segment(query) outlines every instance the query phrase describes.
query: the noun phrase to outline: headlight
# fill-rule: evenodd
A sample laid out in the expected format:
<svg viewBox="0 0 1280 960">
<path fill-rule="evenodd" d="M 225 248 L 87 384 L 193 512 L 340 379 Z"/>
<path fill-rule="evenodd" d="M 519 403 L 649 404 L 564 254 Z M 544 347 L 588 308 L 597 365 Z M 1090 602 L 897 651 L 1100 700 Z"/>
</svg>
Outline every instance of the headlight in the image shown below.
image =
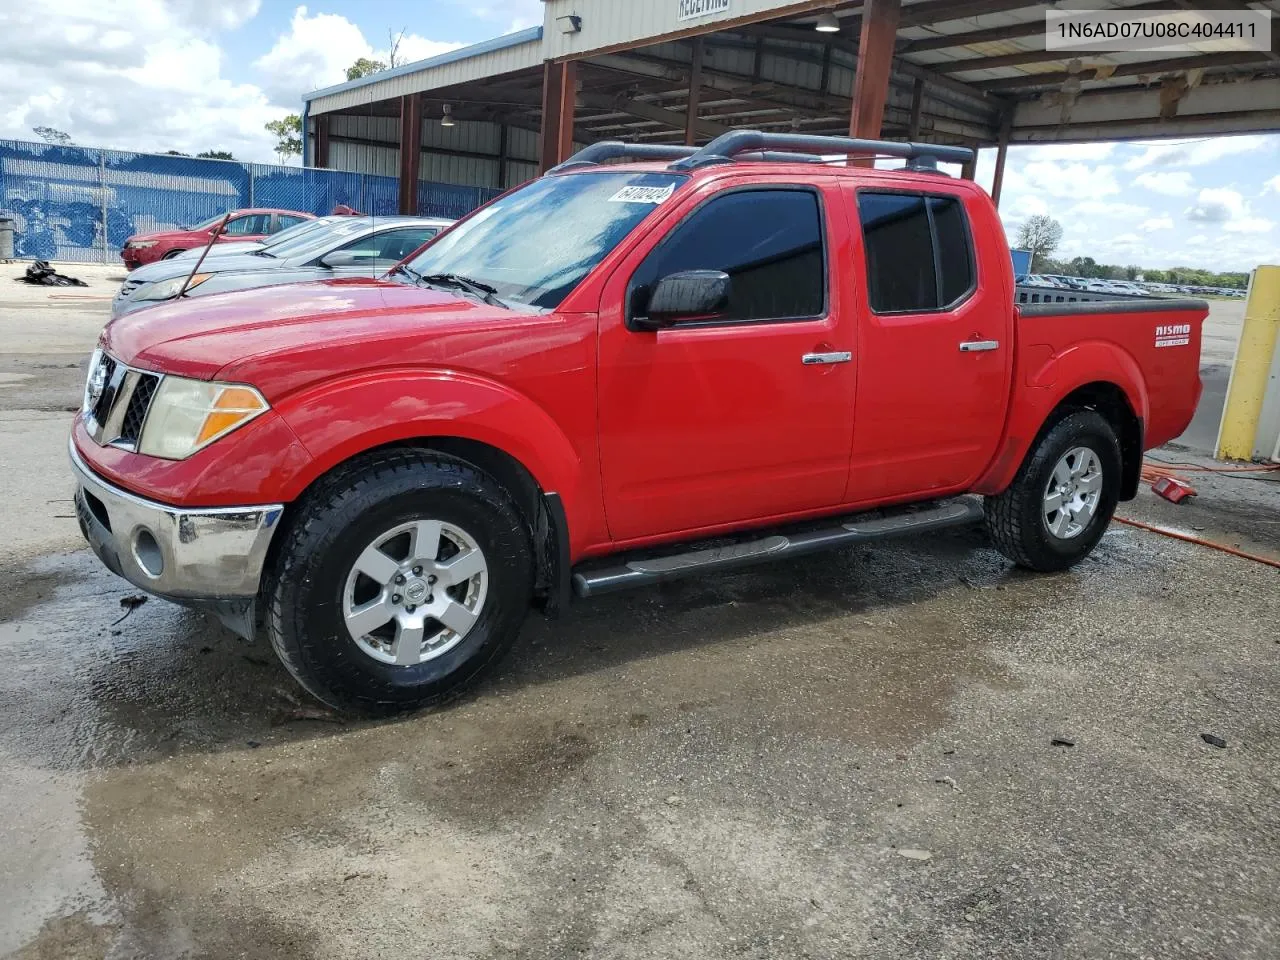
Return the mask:
<svg viewBox="0 0 1280 960">
<path fill-rule="evenodd" d="M 130 298 L 134 300 L 159 301 L 173 299 L 182 288 L 186 279 L 185 275 L 161 281 L 152 282 L 139 287 Z M 198 286 L 210 278 L 213 274 L 196 274 L 187 285 L 188 292 Z"/>
<path fill-rule="evenodd" d="M 138 447 L 139 453 L 172 460 L 184 459 L 248 422 L 269 409 L 269 405 L 257 390 L 249 386 L 192 380 L 167 375 L 162 381 L 151 404 Z"/>
<path fill-rule="evenodd" d="M 153 247 L 159 242 L 155 240 L 129 240 L 126 245 L 131 248 L 140 249 Z"/>
</svg>

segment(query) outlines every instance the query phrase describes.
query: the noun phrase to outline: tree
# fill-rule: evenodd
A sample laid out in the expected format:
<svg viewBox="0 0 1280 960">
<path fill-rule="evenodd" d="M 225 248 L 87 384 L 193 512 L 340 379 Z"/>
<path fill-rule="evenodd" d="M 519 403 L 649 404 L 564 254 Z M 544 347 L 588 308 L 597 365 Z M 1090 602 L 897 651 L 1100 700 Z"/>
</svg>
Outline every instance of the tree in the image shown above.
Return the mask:
<svg viewBox="0 0 1280 960">
<path fill-rule="evenodd" d="M 359 79 L 387 69 L 387 64 L 380 61 L 372 60 L 363 57 L 356 60 L 346 71 L 346 76 L 348 81 Z"/>
<path fill-rule="evenodd" d="M 32 128 L 34 133 L 47 143 L 64 146 L 71 145 L 73 141 L 69 134 L 55 128 L 47 126 L 36 126 Z"/>
<path fill-rule="evenodd" d="M 281 163 L 286 163 L 290 157 L 302 155 L 301 120 L 299 114 L 291 114 L 281 119 L 269 122 L 264 125 L 265 129 L 276 138 L 275 151 Z"/>
<path fill-rule="evenodd" d="M 399 49 L 407 28 L 402 28 L 398 34 L 388 30 L 389 49 L 387 62 L 360 57 L 346 71 L 346 77 L 348 81 L 356 80 L 385 70 L 389 68 L 393 69 L 403 63 L 399 56 Z"/>
<path fill-rule="evenodd" d="M 208 150 L 195 154 L 197 158 L 207 159 L 230 160 L 235 160 L 234 156 L 229 152 L 220 150 Z"/>
<path fill-rule="evenodd" d="M 189 157 L 190 155 L 180 151 L 171 149 L 164 152 L 167 155 Z"/>
<path fill-rule="evenodd" d="M 1048 215 L 1038 214 L 1030 217 L 1024 222 L 1018 232 L 1017 247 L 1031 253 L 1029 272 L 1035 273 L 1040 260 L 1050 257 L 1061 242 L 1063 235 L 1062 225 Z"/>
</svg>

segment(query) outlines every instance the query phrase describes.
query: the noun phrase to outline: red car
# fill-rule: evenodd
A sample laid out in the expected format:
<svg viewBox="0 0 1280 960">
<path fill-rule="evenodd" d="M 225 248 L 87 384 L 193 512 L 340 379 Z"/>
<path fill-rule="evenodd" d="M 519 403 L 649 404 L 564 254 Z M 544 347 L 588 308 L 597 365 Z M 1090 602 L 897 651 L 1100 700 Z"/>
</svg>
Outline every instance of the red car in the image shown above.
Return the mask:
<svg viewBox="0 0 1280 960">
<path fill-rule="evenodd" d="M 125 243 L 121 251 L 122 259 L 129 271 L 144 264 L 172 257 L 185 250 L 206 245 L 223 215 L 219 215 L 188 230 L 160 231 L 132 236 Z M 255 208 L 233 211 L 218 241 L 249 241 L 258 240 L 302 221 L 315 218 L 314 214 L 296 211 L 264 208 Z"/>
<path fill-rule="evenodd" d="M 106 566 L 148 592 L 212 610 L 247 638 L 261 608 L 272 645 L 290 672 L 317 698 L 348 711 L 387 712 L 449 699 L 491 667 L 515 640 L 531 602 L 552 613 L 577 597 L 983 520 L 994 546 L 1021 567 L 1059 571 L 1087 557 L 1104 534 L 1117 503 L 1136 496 L 1144 452 L 1181 434 L 1197 408 L 1203 300 L 1137 300 L 1016 305 L 1011 256 L 994 203 L 976 183 L 939 174 L 924 154 L 964 162 L 967 149 L 745 132 L 729 133 L 701 149 L 600 142 L 550 173 L 494 200 L 423 246 L 386 276 L 275 286 L 152 307 L 114 320 L 103 332 L 71 439 L 78 516 L 87 539 Z M 793 151 L 841 155 L 854 149 L 910 158 L 906 170 L 825 166 Z M 665 162 L 603 165 L 629 156 Z"/>
</svg>

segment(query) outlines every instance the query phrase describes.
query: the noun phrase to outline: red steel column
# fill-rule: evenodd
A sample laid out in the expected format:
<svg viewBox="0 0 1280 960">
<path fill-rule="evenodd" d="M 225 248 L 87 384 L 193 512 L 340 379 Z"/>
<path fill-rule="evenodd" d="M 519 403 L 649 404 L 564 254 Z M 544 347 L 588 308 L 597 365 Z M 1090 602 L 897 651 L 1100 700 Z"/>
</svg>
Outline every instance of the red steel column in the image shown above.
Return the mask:
<svg viewBox="0 0 1280 960">
<path fill-rule="evenodd" d="M 421 93 L 401 96 L 400 111 L 399 192 L 398 212 L 402 215 L 416 215 L 418 211 L 418 186 L 421 150 L 422 113 Z"/>
<path fill-rule="evenodd" d="M 856 70 L 850 128 L 850 136 L 856 138 L 879 139 L 887 97 L 897 31 L 900 15 L 900 0 L 866 0 L 862 15 L 862 23 Z"/>
<path fill-rule="evenodd" d="M 577 78 L 577 65 L 575 61 L 553 62 L 548 61 L 544 65 L 540 162 L 540 173 L 544 173 L 552 167 L 568 158 L 573 153 L 573 133 Z"/>
</svg>

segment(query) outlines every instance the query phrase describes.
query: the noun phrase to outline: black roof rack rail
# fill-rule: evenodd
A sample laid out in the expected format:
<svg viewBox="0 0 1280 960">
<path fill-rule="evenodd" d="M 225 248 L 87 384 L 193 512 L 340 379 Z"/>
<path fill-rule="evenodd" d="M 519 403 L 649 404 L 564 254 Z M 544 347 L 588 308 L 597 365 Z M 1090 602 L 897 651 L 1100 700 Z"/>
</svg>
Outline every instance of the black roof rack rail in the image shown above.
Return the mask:
<svg viewBox="0 0 1280 960">
<path fill-rule="evenodd" d="M 640 160 L 674 160 L 691 157 L 698 152 L 698 148 L 690 146 L 626 143 L 622 141 L 608 140 L 588 145 L 566 160 L 550 169 L 548 173 L 554 174 L 572 168 L 587 165 L 596 165 L 612 159 L 625 158 Z"/>
<path fill-rule="evenodd" d="M 935 169 L 938 161 L 967 163 L 975 157 L 971 148 L 912 142 L 886 141 L 785 133 L 767 133 L 756 130 L 734 130 L 721 135 L 691 155 L 679 158 L 669 166 L 675 170 L 689 170 L 705 165 L 731 162 L 742 153 L 774 150 L 813 155 L 869 154 L 907 159 L 912 169 Z"/>
</svg>

